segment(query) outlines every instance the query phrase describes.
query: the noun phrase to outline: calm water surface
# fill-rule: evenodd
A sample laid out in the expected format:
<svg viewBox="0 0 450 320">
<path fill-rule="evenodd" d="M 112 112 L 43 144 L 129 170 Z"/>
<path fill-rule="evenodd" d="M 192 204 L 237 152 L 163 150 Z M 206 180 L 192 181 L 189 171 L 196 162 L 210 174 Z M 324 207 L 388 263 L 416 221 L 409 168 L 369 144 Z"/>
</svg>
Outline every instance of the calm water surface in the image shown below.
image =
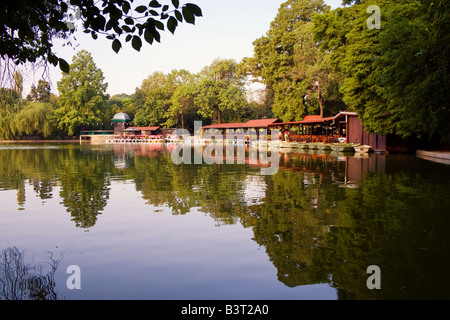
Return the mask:
<svg viewBox="0 0 450 320">
<path fill-rule="evenodd" d="M 371 155 L 367 158 L 341 155 L 280 152 L 280 167 L 277 175 L 263 176 L 257 166 L 239 164 L 209 165 L 175 165 L 165 147 L 154 145 L 0 145 L 0 299 L 341 299 L 450 299 L 450 166 L 405 155 Z M 381 289 L 368 290 L 366 283 L 370 264 L 379 266 L 381 273 Z M 68 277 L 67 268 L 72 265 L 80 266 L 81 289 L 69 290 L 66 283 Z"/>
</svg>

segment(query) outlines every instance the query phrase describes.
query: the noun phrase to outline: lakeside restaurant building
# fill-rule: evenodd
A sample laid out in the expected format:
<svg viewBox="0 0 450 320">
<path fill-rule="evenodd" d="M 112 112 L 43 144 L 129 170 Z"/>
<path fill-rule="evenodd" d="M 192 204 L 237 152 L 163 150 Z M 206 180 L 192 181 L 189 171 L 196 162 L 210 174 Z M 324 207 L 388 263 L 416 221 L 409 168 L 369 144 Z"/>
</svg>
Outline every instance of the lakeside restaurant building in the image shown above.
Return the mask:
<svg viewBox="0 0 450 320">
<path fill-rule="evenodd" d="M 255 129 L 259 139 L 259 129 L 266 129 L 268 134 L 271 134 L 271 130 L 279 130 L 279 139 L 284 141 L 286 136 L 288 141 L 301 142 L 315 142 L 336 143 L 340 142 L 355 143 L 363 145 L 370 145 L 374 152 L 407 152 L 412 150 L 413 146 L 405 140 L 392 135 L 386 135 L 371 134 L 365 131 L 361 122 L 355 112 L 343 111 L 332 117 L 320 117 L 320 115 L 307 115 L 302 121 L 284 122 L 278 119 L 270 119 L 252 120 L 245 123 L 232 123 L 214 124 L 202 127 L 203 132 L 209 129 L 218 129 L 222 134 L 226 134 L 227 130 L 250 129 Z"/>
</svg>

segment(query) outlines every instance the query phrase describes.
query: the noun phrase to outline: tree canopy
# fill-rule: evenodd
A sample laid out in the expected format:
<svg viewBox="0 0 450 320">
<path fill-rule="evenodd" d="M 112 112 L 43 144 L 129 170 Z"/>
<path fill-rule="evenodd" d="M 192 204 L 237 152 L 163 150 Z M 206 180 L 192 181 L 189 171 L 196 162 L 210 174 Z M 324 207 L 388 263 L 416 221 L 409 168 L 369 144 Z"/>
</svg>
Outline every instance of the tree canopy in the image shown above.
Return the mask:
<svg viewBox="0 0 450 320">
<path fill-rule="evenodd" d="M 111 41 L 112 48 L 115 52 L 119 52 L 124 42 L 130 42 L 132 47 L 136 50 L 140 50 L 144 41 L 150 44 L 161 39 L 161 31 L 168 30 L 173 34 L 179 24 L 183 22 L 194 24 L 197 17 L 202 17 L 202 10 L 196 5 L 191 3 L 181 4 L 179 0 L 172 0 L 167 4 L 163 4 L 156 0 L 151 0 L 148 5 L 133 6 L 133 0 L 104 0 L 100 1 L 90 0 L 48 0 L 40 1 L 24 0 L 20 1 L 12 0 L 2 0 L 0 7 L 2 11 L 0 18 L 0 55 L 3 59 L 7 58 L 18 64 L 29 62 L 33 63 L 42 58 L 55 66 L 59 64 L 61 71 L 69 72 L 69 64 L 62 58 L 57 56 L 53 49 L 53 40 L 57 38 L 68 39 L 72 37 L 77 25 L 72 22 L 76 19 L 81 21 L 83 32 L 88 33 L 96 40 L 100 34 Z"/>
<path fill-rule="evenodd" d="M 407 0 L 399 2 L 383 0 L 384 1 L 345 1 L 356 4 L 350 7 L 339 8 L 328 13 L 315 16 L 313 32 L 316 40 L 320 42 L 322 51 L 330 52 L 331 63 L 336 71 L 340 72 L 345 79 L 341 88 L 343 100 L 349 109 L 358 113 L 365 127 L 369 132 L 381 134 L 395 134 L 403 137 L 412 136 L 435 138 L 450 142 L 450 108 L 448 96 L 450 82 L 448 76 L 449 39 L 450 35 L 448 21 L 450 6 L 448 1 L 421 1 Z M 372 29 L 367 27 L 368 14 L 367 9 L 369 5 L 378 5 L 381 11 L 381 29 Z"/>
<path fill-rule="evenodd" d="M 52 119 L 58 128 L 65 131 L 70 135 L 73 135 L 84 127 L 97 125 L 111 120 L 104 118 L 105 112 L 105 102 L 108 97 L 106 93 L 107 85 L 104 81 L 103 71 L 96 66 L 89 52 L 82 50 L 73 58 L 69 74 L 63 73 L 62 79 L 58 83 L 58 89 L 60 93 L 58 101 L 58 107 L 54 112 Z"/>
<path fill-rule="evenodd" d="M 326 100 L 332 100 L 330 87 L 338 83 L 339 77 L 332 72 L 326 53 L 320 51 L 317 45 L 313 40 L 312 27 L 312 19 L 315 14 L 321 14 L 329 11 L 329 7 L 321 0 L 288 0 L 282 4 L 266 35 L 254 41 L 254 56 L 243 61 L 247 64 L 247 72 L 264 83 L 273 93 L 274 100 L 273 105 L 274 115 L 286 121 L 301 120 L 306 113 L 315 112 L 317 108 L 323 115 Z"/>
</svg>

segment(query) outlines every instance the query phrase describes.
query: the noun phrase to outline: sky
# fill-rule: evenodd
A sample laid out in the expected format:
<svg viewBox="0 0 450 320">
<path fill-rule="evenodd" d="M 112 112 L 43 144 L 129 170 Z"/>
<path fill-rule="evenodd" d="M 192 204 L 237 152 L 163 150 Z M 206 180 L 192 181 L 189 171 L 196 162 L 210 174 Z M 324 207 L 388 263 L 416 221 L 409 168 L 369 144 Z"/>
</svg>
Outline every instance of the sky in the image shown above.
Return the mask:
<svg viewBox="0 0 450 320">
<path fill-rule="evenodd" d="M 112 49 L 110 40 L 105 39 L 101 36 L 96 40 L 80 31 L 75 34 L 77 41 L 73 46 L 62 46 L 62 42 L 55 42 L 54 49 L 56 53 L 70 63 L 73 57 L 79 50 L 84 49 L 90 52 L 97 67 L 103 71 L 108 86 L 107 93 L 111 95 L 123 93 L 132 94 L 145 78 L 157 71 L 168 73 L 172 70 L 185 69 L 193 73 L 198 73 L 204 67 L 211 64 L 214 59 L 233 59 L 239 62 L 245 57 L 253 56 L 253 41 L 265 35 L 276 15 L 280 6 L 285 0 L 190 0 L 202 9 L 203 16 L 196 19 L 195 25 L 184 23 L 179 24 L 173 36 L 168 30 L 161 33 L 161 43 L 154 42 L 152 46 L 144 42 L 140 52 L 135 51 L 129 43 L 122 43 L 122 48 L 117 55 Z M 24 95 L 28 94 L 32 83 L 36 83 L 41 77 L 41 72 L 24 74 Z M 61 69 L 50 67 L 50 77 L 52 84 L 52 92 L 58 94 L 56 83 L 61 77 Z M 341 0 L 324 0 L 333 9 L 341 5 Z M 136 6 L 142 1 L 136 0 Z M 180 1 L 185 3 L 190 1 Z"/>
</svg>

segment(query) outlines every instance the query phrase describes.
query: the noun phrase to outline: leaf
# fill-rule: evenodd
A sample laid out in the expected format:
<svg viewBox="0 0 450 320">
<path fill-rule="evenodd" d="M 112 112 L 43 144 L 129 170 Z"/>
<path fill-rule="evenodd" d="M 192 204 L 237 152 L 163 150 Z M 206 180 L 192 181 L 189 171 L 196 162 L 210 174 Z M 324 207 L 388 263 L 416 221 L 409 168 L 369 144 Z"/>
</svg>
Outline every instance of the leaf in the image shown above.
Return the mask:
<svg viewBox="0 0 450 320">
<path fill-rule="evenodd" d="M 128 17 L 124 19 L 124 22 L 129 25 L 134 25 L 134 20 L 132 18 Z"/>
<path fill-rule="evenodd" d="M 160 34 L 156 29 L 152 29 L 151 31 L 155 40 L 158 42 L 160 42 Z"/>
<path fill-rule="evenodd" d="M 149 4 L 150 7 L 156 8 L 160 8 L 162 6 L 161 3 L 160 5 L 158 1 L 154 0 L 152 0 Z"/>
<path fill-rule="evenodd" d="M 123 25 L 122 28 L 122 30 L 128 33 L 132 32 L 130 27 L 126 25 Z"/>
<path fill-rule="evenodd" d="M 142 46 L 142 41 L 139 36 L 133 36 L 132 41 L 132 46 L 135 50 L 140 51 L 140 50 Z"/>
<path fill-rule="evenodd" d="M 147 9 L 147 7 L 143 5 L 136 7 L 135 10 L 136 12 L 141 13 L 145 12 Z"/>
<path fill-rule="evenodd" d="M 178 9 L 179 5 L 179 0 L 172 0 L 172 5 L 173 3 L 174 7 Z"/>
<path fill-rule="evenodd" d="M 69 65 L 64 59 L 60 58 L 58 60 L 59 62 L 59 66 L 61 70 L 62 71 L 66 73 L 69 73 L 70 69 L 70 66 Z"/>
<path fill-rule="evenodd" d="M 121 46 L 122 46 L 120 41 L 117 39 L 115 39 L 112 43 L 112 48 L 117 54 L 121 48 Z"/>
<path fill-rule="evenodd" d="M 160 30 L 164 31 L 164 27 L 165 28 L 163 23 L 157 20 L 154 20 L 154 24 L 156 27 L 157 28 Z"/>
<path fill-rule="evenodd" d="M 189 8 L 195 16 L 200 17 L 202 16 L 202 12 L 201 8 L 196 5 L 191 3 L 187 3 L 185 6 Z"/>
<path fill-rule="evenodd" d="M 153 42 L 154 38 L 152 32 L 151 34 L 150 29 L 147 28 L 144 33 L 144 37 L 145 41 L 149 43 L 149 44 L 153 44 Z"/>
<path fill-rule="evenodd" d="M 170 31 L 173 35 L 178 24 L 178 20 L 176 18 L 172 17 L 170 17 L 167 23 L 167 27 L 169 31 Z"/>
<path fill-rule="evenodd" d="M 187 7 L 186 6 L 182 8 L 182 10 L 183 16 L 186 22 L 191 24 L 195 24 L 195 17 L 191 10 Z"/>
<path fill-rule="evenodd" d="M 176 17 L 178 21 L 183 22 L 183 17 L 180 11 L 176 10 L 175 9 L 175 13 L 174 11 Z"/>
<path fill-rule="evenodd" d="M 130 9 L 130 3 L 126 1 L 125 0 L 122 6 L 123 11 L 125 14 L 129 14 L 128 13 Z"/>
</svg>

